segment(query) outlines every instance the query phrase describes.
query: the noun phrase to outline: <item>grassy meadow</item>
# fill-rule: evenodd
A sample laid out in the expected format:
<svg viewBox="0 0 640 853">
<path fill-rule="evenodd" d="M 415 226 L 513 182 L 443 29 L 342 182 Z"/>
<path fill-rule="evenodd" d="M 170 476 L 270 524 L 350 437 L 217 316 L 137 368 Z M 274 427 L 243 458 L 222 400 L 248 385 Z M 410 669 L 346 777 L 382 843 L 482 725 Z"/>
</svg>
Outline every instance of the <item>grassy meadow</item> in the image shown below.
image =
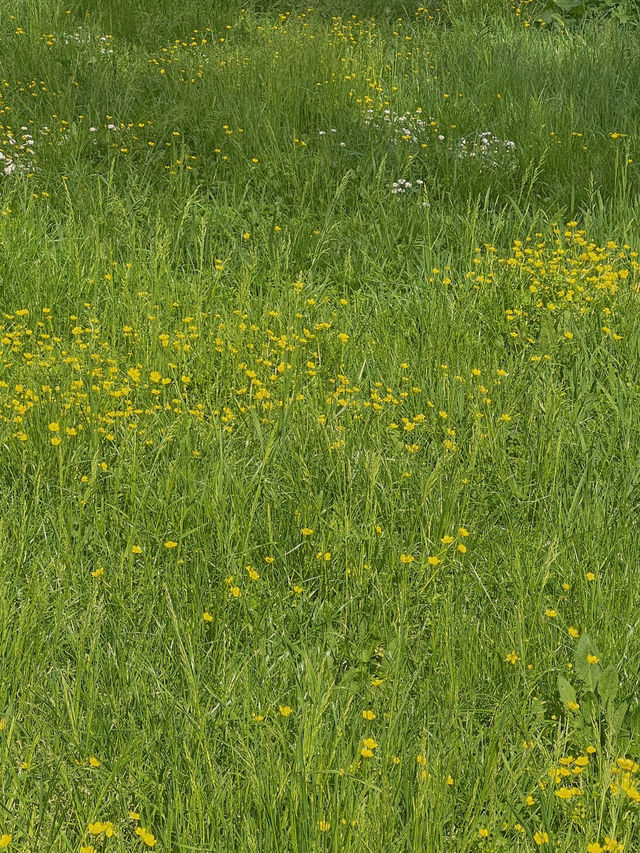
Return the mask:
<svg viewBox="0 0 640 853">
<path fill-rule="evenodd" d="M 640 193 L 640 43 L 637 27 L 589 17 L 575 27 L 539 26 L 535 3 L 495 0 L 439 0 L 428 6 L 358 0 L 307 4 L 93 0 L 12 0 L 0 20 L 0 848 L 17 851 L 261 853 L 510 851 L 633 852 L 640 836 L 640 551 L 637 510 L 640 497 Z"/>
</svg>

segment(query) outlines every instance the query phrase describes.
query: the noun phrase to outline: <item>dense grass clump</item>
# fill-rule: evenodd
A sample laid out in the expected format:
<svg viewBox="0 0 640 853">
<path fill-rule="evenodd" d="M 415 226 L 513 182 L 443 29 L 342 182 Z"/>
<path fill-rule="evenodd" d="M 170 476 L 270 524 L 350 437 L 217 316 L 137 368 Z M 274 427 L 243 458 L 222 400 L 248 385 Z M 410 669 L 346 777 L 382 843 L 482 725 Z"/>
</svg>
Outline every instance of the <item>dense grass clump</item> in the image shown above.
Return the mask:
<svg viewBox="0 0 640 853">
<path fill-rule="evenodd" d="M 17 0 L 0 22 L 0 580 L 0 763 L 0 846 L 25 851 L 413 851 L 631 851 L 640 831 L 638 654 L 639 332 L 638 103 L 640 49 L 634 27 L 588 16 L 572 27 L 541 26 L 537 4 L 442 0 L 428 8 L 390 2 L 286 7 L 276 2 L 167 4 L 151 0 L 59 3 Z"/>
</svg>

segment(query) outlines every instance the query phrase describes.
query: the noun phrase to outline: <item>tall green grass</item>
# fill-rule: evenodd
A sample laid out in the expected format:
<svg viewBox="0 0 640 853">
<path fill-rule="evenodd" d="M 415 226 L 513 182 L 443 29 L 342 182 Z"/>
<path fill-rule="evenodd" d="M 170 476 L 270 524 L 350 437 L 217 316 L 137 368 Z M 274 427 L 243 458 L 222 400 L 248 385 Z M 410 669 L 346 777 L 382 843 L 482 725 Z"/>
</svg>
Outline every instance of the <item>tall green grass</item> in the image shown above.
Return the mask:
<svg viewBox="0 0 640 853">
<path fill-rule="evenodd" d="M 615 761 L 637 758 L 638 552 L 637 216 L 639 51 L 635 34 L 614 22 L 589 22 L 567 33 L 525 26 L 527 7 L 444 2 L 427 12 L 391 4 L 286 9 L 277 4 L 219 4 L 25 3 L 0 22 L 0 149 L 18 168 L 0 179 L 0 414 L 1 621 L 0 830 L 17 850 L 134 850 L 155 842 L 161 850 L 316 851 L 597 850 L 607 836 L 631 851 L 638 832 L 637 804 Z M 603 666 L 614 665 L 629 713 L 613 726 L 604 695 L 582 686 L 571 626 L 593 638 Z M 485 131 L 516 145 L 498 166 L 459 156 L 461 140 Z M 428 125 L 417 144 L 397 137 L 382 117 L 418 113 Z M 579 793 L 565 801 L 549 769 L 566 766 Z M 576 684 L 581 709 L 572 711 L 558 692 L 558 674 Z M 531 265 L 520 263 L 514 241 L 532 249 Z M 573 260 L 586 271 L 572 297 Z M 414 184 L 408 193 L 391 192 L 400 177 Z M 587 768 L 559 761 L 588 755 Z M 34 144 L 14 153 L 24 132 Z"/>
</svg>

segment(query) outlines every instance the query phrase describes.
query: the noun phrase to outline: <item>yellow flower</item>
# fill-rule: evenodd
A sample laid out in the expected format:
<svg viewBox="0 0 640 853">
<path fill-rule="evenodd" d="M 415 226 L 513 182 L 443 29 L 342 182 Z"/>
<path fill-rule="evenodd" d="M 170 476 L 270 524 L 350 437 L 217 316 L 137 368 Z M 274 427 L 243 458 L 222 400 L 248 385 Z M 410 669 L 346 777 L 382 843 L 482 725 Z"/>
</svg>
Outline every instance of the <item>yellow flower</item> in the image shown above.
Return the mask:
<svg viewBox="0 0 640 853">
<path fill-rule="evenodd" d="M 301 533 L 305 536 L 309 536 L 313 534 L 313 529 L 307 528 L 308 527 L 304 527 L 301 529 Z"/>
<path fill-rule="evenodd" d="M 515 665 L 520 658 L 519 657 L 516 653 L 517 652 L 513 651 L 506 655 L 505 660 L 507 662 L 513 665 Z"/>
<path fill-rule="evenodd" d="M 546 831 L 537 831 L 534 835 L 534 839 L 535 843 L 539 846 L 549 842 L 549 837 Z"/>
<path fill-rule="evenodd" d="M 554 792 L 556 796 L 561 799 L 570 799 L 573 795 L 572 790 L 566 787 L 567 786 L 562 786 Z"/>
<path fill-rule="evenodd" d="M 368 749 L 373 750 L 377 748 L 378 744 L 374 738 L 369 737 L 363 739 L 363 745 Z"/>
<path fill-rule="evenodd" d="M 361 752 L 361 756 L 364 758 L 370 758 L 374 755 L 373 751 L 366 747 L 362 747 Z"/>
<path fill-rule="evenodd" d="M 84 846 L 80 846 L 80 853 L 97 853 L 97 852 L 96 848 L 92 845 L 88 845 Z"/>
<path fill-rule="evenodd" d="M 279 705 L 279 711 L 281 715 L 285 717 L 289 717 L 292 713 L 292 709 L 290 706 L 286 705 L 285 706 Z"/>
<path fill-rule="evenodd" d="M 469 532 L 466 528 L 462 527 L 460 527 L 458 531 L 459 535 L 463 537 L 465 537 L 469 536 Z"/>
<path fill-rule="evenodd" d="M 61 438 L 59 436 L 55 436 L 50 439 L 50 443 L 54 446 L 58 446 L 61 442 Z"/>
<path fill-rule="evenodd" d="M 427 560 L 427 561 L 431 566 L 435 566 L 441 563 L 441 559 L 436 556 L 429 556 Z"/>
<path fill-rule="evenodd" d="M 463 543 L 459 543 L 457 547 L 457 549 L 460 553 L 464 554 L 467 552 L 467 548 Z"/>
<path fill-rule="evenodd" d="M 549 609 L 545 610 L 545 615 L 549 618 L 556 618 L 558 614 L 556 610 L 554 609 Z"/>
<path fill-rule="evenodd" d="M 577 638 L 579 637 L 579 633 L 578 629 L 573 626 L 569 626 L 568 631 L 569 635 L 573 638 Z"/>
<path fill-rule="evenodd" d="M 140 814 L 136 812 L 132 811 L 131 810 L 128 814 L 129 818 L 133 821 L 136 821 L 140 819 Z"/>
<path fill-rule="evenodd" d="M 100 761 L 94 756 L 89 757 L 89 762 L 90 766 L 96 768 L 100 766 Z"/>
<path fill-rule="evenodd" d="M 595 574 L 592 572 L 587 572 L 585 576 L 587 580 L 591 582 L 595 580 Z"/>
<path fill-rule="evenodd" d="M 91 835 L 99 835 L 103 833 L 108 837 L 114 837 L 116 834 L 114 826 L 111 821 L 104 822 L 97 821 L 97 822 L 88 824 L 88 830 Z"/>
<path fill-rule="evenodd" d="M 404 564 L 409 564 L 413 562 L 414 562 L 415 558 L 411 555 L 407 554 L 401 554 L 400 559 L 400 561 Z"/>
<path fill-rule="evenodd" d="M 160 372 L 156 371 L 152 371 L 150 374 L 150 380 L 155 383 L 156 383 L 160 382 L 162 378 L 162 374 Z"/>
<path fill-rule="evenodd" d="M 230 591 L 233 596 L 233 597 L 237 598 L 241 596 L 241 591 L 239 587 L 235 586 L 230 586 Z"/>
<path fill-rule="evenodd" d="M 155 846 L 157 842 L 155 838 L 152 833 L 147 830 L 146 827 L 137 827 L 135 831 L 138 836 L 140 836 L 144 844 L 151 847 Z"/>
<path fill-rule="evenodd" d="M 370 721 L 374 720 L 376 717 L 375 713 L 371 710 L 367 709 L 362 711 L 362 715 L 363 719 Z"/>
<path fill-rule="evenodd" d="M 489 830 L 485 828 L 480 828 L 479 831 L 479 837 L 484 839 L 488 838 L 489 834 Z"/>
<path fill-rule="evenodd" d="M 104 573 L 104 567 L 100 567 L 95 570 L 91 572 L 92 577 L 96 578 L 100 578 Z"/>
<path fill-rule="evenodd" d="M 319 820 L 321 821 L 318 821 L 318 827 L 321 832 L 326 832 L 330 830 L 331 826 L 332 825 L 328 822 L 323 820 Z"/>
<path fill-rule="evenodd" d="M 143 551 L 142 547 L 138 545 L 133 545 L 131 550 L 133 554 L 141 554 Z"/>
<path fill-rule="evenodd" d="M 587 655 L 587 661 L 590 665 L 594 665 L 598 663 L 599 662 L 599 658 L 595 655 L 594 655 L 590 653 L 588 654 Z"/>
<path fill-rule="evenodd" d="M 169 540 L 164 543 L 165 548 L 169 549 L 173 549 L 177 547 L 178 543 L 174 541 L 170 540 Z"/>
<path fill-rule="evenodd" d="M 569 701 L 568 700 L 567 705 L 569 709 L 575 711 L 579 710 L 580 706 L 577 702 L 573 701 Z"/>
<path fill-rule="evenodd" d="M 213 616 L 208 612 L 204 612 L 203 615 L 203 620 L 206 622 L 212 622 L 213 620 Z"/>
<path fill-rule="evenodd" d="M 53 432 L 55 432 L 59 431 L 60 427 L 58 422 L 50 422 L 48 426 L 49 430 Z"/>
<path fill-rule="evenodd" d="M 343 343 L 347 343 L 349 340 L 349 335 L 345 333 L 339 333 L 337 336 L 339 340 Z"/>
<path fill-rule="evenodd" d="M 441 538 L 441 543 L 445 545 L 451 544 L 453 542 L 454 538 L 452 535 L 448 534 Z"/>
<path fill-rule="evenodd" d="M 7 848 L 11 842 L 12 838 L 11 834 L 4 833 L 0 837 L 0 848 Z"/>
<path fill-rule="evenodd" d="M 587 853 L 604 853 L 604 850 L 598 842 L 594 842 L 587 845 Z"/>
</svg>

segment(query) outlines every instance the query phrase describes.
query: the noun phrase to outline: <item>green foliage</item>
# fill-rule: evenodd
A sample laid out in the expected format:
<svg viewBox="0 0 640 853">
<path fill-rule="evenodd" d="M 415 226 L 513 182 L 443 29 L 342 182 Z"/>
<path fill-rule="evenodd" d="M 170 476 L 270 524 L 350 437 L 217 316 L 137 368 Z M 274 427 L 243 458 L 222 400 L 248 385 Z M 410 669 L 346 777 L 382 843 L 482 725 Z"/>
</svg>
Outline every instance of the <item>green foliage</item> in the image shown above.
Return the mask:
<svg viewBox="0 0 640 853">
<path fill-rule="evenodd" d="M 636 0 L 548 0 L 539 15 L 538 20 L 548 24 L 554 23 L 562 26 L 569 22 L 579 20 L 588 15 L 608 16 L 624 24 L 640 23 L 640 2 Z"/>
<path fill-rule="evenodd" d="M 570 721 L 573 734 L 584 727 L 596 732 L 598 741 L 603 738 L 609 755 L 613 756 L 628 749 L 633 738 L 640 735 L 637 722 L 640 711 L 640 706 L 636 706 L 633 712 L 629 713 L 629 701 L 615 702 L 619 689 L 618 670 L 612 665 L 603 668 L 601 664 L 601 654 L 591 637 L 583 632 L 574 650 L 573 670 L 579 681 L 578 691 L 562 674 L 557 677 L 558 695 Z M 640 742 L 636 741 L 633 748 L 640 746 Z"/>
</svg>

